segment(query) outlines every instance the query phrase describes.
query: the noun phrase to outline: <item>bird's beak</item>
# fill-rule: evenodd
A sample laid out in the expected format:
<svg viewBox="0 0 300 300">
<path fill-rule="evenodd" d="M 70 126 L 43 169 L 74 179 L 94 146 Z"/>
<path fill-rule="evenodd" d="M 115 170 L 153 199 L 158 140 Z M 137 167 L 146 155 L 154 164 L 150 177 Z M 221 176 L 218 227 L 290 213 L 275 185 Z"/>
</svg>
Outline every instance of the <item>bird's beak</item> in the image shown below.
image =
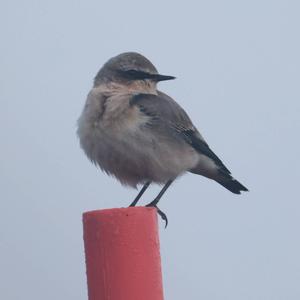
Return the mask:
<svg viewBox="0 0 300 300">
<path fill-rule="evenodd" d="M 171 80 L 175 79 L 177 77 L 172 76 L 157 74 L 153 74 L 151 77 L 153 78 L 150 78 L 158 82 L 160 81 Z"/>
</svg>

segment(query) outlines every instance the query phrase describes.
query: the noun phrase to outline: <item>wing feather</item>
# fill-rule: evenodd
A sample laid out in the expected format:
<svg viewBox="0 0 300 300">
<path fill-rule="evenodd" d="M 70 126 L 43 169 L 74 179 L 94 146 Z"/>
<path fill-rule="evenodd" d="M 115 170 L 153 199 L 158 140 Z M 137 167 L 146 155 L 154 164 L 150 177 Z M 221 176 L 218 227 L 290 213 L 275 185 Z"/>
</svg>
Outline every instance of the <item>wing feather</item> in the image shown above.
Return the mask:
<svg viewBox="0 0 300 300">
<path fill-rule="evenodd" d="M 170 133 L 178 138 L 179 137 L 192 147 L 200 154 L 204 155 L 213 160 L 218 167 L 225 173 L 230 174 L 230 172 L 219 158 L 210 148 L 193 124 L 185 111 L 172 98 L 159 91 L 158 95 L 148 94 L 138 94 L 132 97 L 130 101 L 130 105 L 134 105 L 139 107 L 140 111 L 150 117 L 150 125 L 158 127 L 167 131 L 166 133 Z"/>
</svg>

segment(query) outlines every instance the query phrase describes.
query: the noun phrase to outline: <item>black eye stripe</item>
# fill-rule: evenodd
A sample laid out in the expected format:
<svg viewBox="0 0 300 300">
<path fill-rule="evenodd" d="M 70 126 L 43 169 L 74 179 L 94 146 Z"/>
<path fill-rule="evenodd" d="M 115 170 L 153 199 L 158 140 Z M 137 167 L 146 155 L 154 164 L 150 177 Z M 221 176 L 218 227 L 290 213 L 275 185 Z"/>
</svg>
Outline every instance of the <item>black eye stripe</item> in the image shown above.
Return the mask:
<svg viewBox="0 0 300 300">
<path fill-rule="evenodd" d="M 121 72 L 123 76 L 127 77 L 128 79 L 135 80 L 140 80 L 149 79 L 153 77 L 153 75 L 149 73 L 141 71 L 135 70 L 131 69 L 133 70 L 119 71 Z"/>
</svg>

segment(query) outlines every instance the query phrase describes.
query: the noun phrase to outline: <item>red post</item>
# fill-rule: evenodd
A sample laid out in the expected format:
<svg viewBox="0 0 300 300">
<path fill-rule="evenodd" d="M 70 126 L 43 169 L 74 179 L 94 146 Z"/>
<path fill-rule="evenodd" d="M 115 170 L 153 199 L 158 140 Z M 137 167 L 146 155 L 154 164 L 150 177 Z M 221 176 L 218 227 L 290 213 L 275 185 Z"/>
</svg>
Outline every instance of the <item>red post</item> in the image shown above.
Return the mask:
<svg viewBox="0 0 300 300">
<path fill-rule="evenodd" d="M 132 207 L 128 208 L 109 209 L 87 212 L 83 214 L 84 241 L 86 262 L 89 300 L 163 300 L 163 296 L 161 267 L 156 209 L 143 207 Z"/>
</svg>

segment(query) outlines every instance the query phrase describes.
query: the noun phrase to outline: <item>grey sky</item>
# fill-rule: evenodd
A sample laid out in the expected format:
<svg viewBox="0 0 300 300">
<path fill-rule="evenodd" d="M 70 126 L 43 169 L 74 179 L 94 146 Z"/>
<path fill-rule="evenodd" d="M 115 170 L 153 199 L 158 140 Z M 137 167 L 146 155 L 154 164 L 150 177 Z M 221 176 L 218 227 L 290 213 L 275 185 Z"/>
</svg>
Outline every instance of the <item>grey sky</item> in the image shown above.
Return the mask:
<svg viewBox="0 0 300 300">
<path fill-rule="evenodd" d="M 177 76 L 176 81 L 160 83 L 160 89 L 174 97 L 190 115 L 195 124 L 211 146 L 238 179 L 250 189 L 249 193 L 237 197 L 215 183 L 195 175 L 187 175 L 179 179 L 163 197 L 160 207 L 168 214 L 170 225 L 165 231 L 161 222 L 161 240 L 165 297 L 170 300 L 197 299 L 300 300 L 300 245 L 299 160 L 300 68 L 299 13 L 300 5 L 298 1 L 176 1 L 47 1 L 1 1 L 0 6 L 0 104 L 0 164 L 0 298 L 7 300 L 32 299 L 87 299 L 82 236 L 81 212 L 93 209 L 126 206 L 132 201 L 137 191 L 125 188 L 96 169 L 86 158 L 79 147 L 76 135 L 76 123 L 95 74 L 108 58 L 125 51 L 138 51 L 150 59 L 161 73 Z M 144 197 L 144 203 L 149 202 L 159 190 L 154 186 Z"/>
</svg>

